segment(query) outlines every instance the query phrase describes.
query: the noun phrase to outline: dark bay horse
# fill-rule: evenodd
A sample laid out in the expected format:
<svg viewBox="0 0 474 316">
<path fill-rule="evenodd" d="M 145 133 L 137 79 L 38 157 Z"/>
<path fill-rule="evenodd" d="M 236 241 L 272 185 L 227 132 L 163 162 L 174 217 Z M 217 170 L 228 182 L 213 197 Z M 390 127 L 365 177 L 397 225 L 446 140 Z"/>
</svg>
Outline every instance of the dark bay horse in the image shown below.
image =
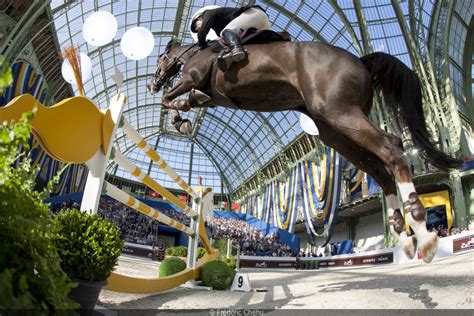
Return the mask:
<svg viewBox="0 0 474 316">
<path fill-rule="evenodd" d="M 381 129 L 367 118 L 372 106 L 374 90 L 381 90 L 384 96 L 385 106 L 389 107 L 396 120 L 408 126 L 414 143 L 422 157 L 438 168 L 445 170 L 458 167 L 462 161 L 450 157 L 435 147 L 431 142 L 423 114 L 420 82 L 416 74 L 393 56 L 382 53 L 375 53 L 359 58 L 342 49 L 317 42 L 276 42 L 268 44 L 254 44 L 246 46 L 248 58 L 231 66 L 225 73 L 218 69 L 215 62 L 216 54 L 210 48 L 199 50 L 195 45 L 168 47 L 159 58 L 157 71 L 149 89 L 153 92 L 159 91 L 161 87 L 180 71 L 180 65 L 184 64 L 181 78 L 163 97 L 163 106 L 173 109 L 187 111 L 193 106 L 217 105 L 237 109 L 265 112 L 274 111 L 295 110 L 309 115 L 318 127 L 321 141 L 336 150 L 358 167 L 372 176 L 381 187 L 386 198 L 391 232 L 398 240 L 407 256 L 413 258 L 418 248 L 425 262 L 431 262 L 437 250 L 438 238 L 436 232 L 428 232 L 426 228 L 426 212 L 415 190 L 410 172 L 404 157 L 401 139 Z M 198 89 L 213 98 L 210 102 L 195 102 L 194 98 L 174 100 L 180 96 L 193 90 Z M 405 218 L 416 235 L 408 236 L 405 230 Z"/>
</svg>

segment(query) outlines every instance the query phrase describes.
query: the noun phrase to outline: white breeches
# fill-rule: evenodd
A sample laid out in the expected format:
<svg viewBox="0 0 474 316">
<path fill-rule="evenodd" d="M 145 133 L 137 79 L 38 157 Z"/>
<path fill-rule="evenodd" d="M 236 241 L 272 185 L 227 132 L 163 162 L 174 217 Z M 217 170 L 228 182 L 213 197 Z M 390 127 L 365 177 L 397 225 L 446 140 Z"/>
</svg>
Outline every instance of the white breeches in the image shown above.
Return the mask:
<svg viewBox="0 0 474 316">
<path fill-rule="evenodd" d="M 223 31 L 227 29 L 234 31 L 238 34 L 242 31 L 245 31 L 250 28 L 255 28 L 259 30 L 262 29 L 271 29 L 271 25 L 265 12 L 257 8 L 250 8 L 242 13 L 241 15 L 237 17 L 233 20 L 225 27 Z"/>
</svg>

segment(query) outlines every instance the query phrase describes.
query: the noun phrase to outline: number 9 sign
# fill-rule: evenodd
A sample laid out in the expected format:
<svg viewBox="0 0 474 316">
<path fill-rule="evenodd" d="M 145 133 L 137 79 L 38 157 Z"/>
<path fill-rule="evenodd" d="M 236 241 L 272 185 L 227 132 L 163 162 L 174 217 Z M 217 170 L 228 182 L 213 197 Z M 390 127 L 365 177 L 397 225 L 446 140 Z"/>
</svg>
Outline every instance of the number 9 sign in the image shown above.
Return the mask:
<svg viewBox="0 0 474 316">
<path fill-rule="evenodd" d="M 248 274 L 238 273 L 236 273 L 231 288 L 232 291 L 238 291 L 249 292 L 251 289 L 250 283 L 249 281 Z"/>
</svg>

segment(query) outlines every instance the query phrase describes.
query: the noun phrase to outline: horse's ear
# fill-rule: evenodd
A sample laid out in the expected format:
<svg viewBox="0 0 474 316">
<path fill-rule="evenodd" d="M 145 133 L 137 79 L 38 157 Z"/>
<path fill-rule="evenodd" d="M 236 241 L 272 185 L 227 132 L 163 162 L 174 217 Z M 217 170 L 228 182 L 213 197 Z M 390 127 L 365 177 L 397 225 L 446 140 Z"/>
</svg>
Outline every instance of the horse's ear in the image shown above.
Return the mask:
<svg viewBox="0 0 474 316">
<path fill-rule="evenodd" d="M 165 51 L 167 51 L 171 49 L 172 47 L 179 46 L 180 44 L 178 40 L 174 38 L 172 38 L 167 44 Z"/>
</svg>

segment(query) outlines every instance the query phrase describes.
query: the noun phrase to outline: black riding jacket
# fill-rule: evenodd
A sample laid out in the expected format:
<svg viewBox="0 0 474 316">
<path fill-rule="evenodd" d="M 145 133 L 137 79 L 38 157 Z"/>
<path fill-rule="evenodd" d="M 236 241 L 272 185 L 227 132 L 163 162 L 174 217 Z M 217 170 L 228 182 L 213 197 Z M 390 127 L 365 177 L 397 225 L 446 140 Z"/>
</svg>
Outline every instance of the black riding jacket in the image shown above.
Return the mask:
<svg viewBox="0 0 474 316">
<path fill-rule="evenodd" d="M 219 37 L 222 31 L 231 21 L 250 8 L 256 7 L 264 11 L 260 6 L 256 5 L 257 6 L 246 6 L 239 8 L 234 8 L 226 7 L 209 10 L 204 11 L 202 15 L 202 24 L 201 29 L 197 32 L 198 40 L 198 44 L 201 48 L 206 46 L 206 39 L 207 35 L 212 28 Z"/>
</svg>

